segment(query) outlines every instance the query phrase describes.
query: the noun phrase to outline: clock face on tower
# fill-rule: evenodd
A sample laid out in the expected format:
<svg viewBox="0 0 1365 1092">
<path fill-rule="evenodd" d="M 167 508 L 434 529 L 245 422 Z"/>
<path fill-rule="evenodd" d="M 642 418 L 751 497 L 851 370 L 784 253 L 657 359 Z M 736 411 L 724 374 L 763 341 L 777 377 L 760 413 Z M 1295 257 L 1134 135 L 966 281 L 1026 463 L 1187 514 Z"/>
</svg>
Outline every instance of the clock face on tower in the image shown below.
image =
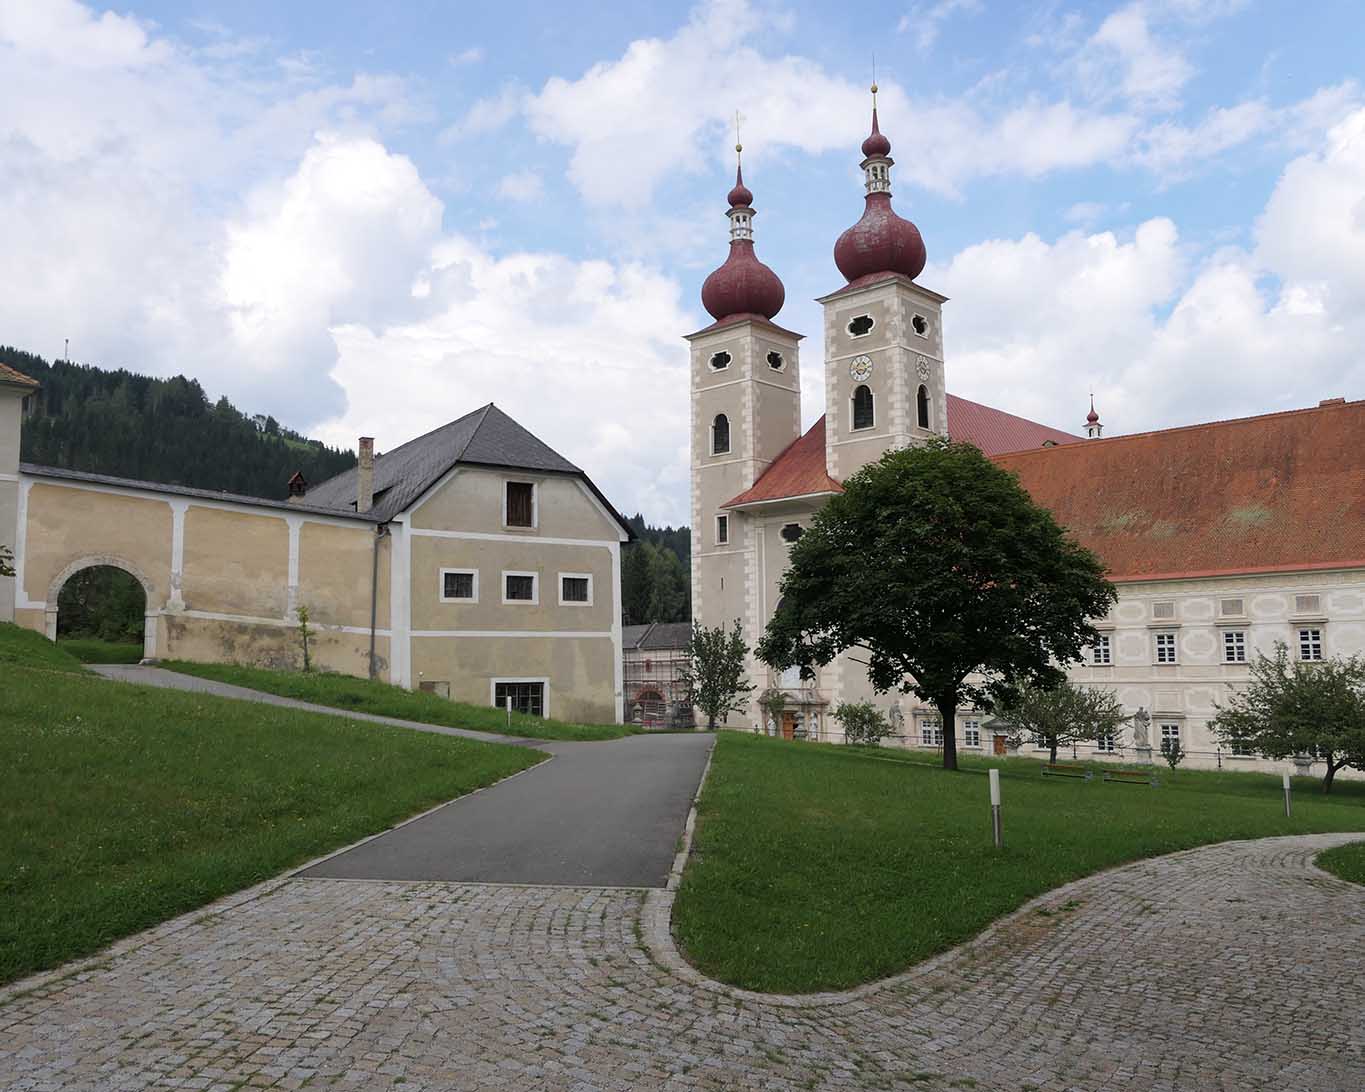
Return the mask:
<svg viewBox="0 0 1365 1092">
<path fill-rule="evenodd" d="M 921 381 L 927 381 L 930 376 L 930 365 L 928 359 L 923 356 L 919 356 L 917 360 L 917 371 Z"/>
<path fill-rule="evenodd" d="M 869 356 L 861 355 L 856 357 L 850 362 L 849 371 L 850 377 L 856 382 L 864 382 L 871 376 L 873 369 L 873 363 Z"/>
</svg>

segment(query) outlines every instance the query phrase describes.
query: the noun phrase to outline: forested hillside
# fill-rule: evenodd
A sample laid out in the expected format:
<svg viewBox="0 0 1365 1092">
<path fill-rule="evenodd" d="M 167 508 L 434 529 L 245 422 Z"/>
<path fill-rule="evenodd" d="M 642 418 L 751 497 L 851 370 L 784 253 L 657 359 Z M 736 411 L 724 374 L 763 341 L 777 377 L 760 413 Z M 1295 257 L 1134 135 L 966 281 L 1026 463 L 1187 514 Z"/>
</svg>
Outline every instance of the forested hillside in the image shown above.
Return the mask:
<svg viewBox="0 0 1365 1092">
<path fill-rule="evenodd" d="M 353 452 L 331 448 L 281 426 L 273 417 L 252 418 L 238 410 L 224 397 L 212 403 L 198 382 L 183 376 L 165 379 L 61 361 L 51 362 L 14 348 L 0 346 L 0 360 L 43 384 L 35 409 L 22 426 L 21 460 L 44 465 L 276 499 L 285 498 L 287 478 L 297 469 L 314 485 L 354 465 Z"/>
<path fill-rule="evenodd" d="M 690 589 L 690 528 L 652 527 L 645 523 L 642 515 L 637 514 L 628 521 L 637 536 L 637 541 L 624 549 L 622 557 L 622 611 L 624 624 L 689 621 L 691 614 Z"/>
</svg>

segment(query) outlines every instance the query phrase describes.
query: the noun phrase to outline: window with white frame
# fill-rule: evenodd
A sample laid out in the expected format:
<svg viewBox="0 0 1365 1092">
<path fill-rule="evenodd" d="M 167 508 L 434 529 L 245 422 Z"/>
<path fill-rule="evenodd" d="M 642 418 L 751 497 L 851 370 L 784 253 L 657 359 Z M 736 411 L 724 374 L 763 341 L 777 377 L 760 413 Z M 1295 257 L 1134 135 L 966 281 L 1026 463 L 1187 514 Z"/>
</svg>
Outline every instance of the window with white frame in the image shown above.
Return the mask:
<svg viewBox="0 0 1365 1092">
<path fill-rule="evenodd" d="M 1255 757 L 1256 753 L 1250 742 L 1244 739 L 1231 739 L 1229 743 L 1231 754 L 1235 757 L 1242 757 L 1244 758 Z"/>
<path fill-rule="evenodd" d="M 537 511 L 536 487 L 534 483 L 517 481 L 507 481 L 505 486 L 503 522 L 506 527 L 523 528 L 532 528 L 536 527 Z"/>
<path fill-rule="evenodd" d="M 943 742 L 942 722 L 940 718 L 934 717 L 921 718 L 920 724 L 921 736 L 921 743 L 925 746 L 941 746 Z"/>
<path fill-rule="evenodd" d="M 560 596 L 559 600 L 560 606 L 573 605 L 591 606 L 593 602 L 593 578 L 591 574 L 583 573 L 559 573 Z"/>
<path fill-rule="evenodd" d="M 1111 639 L 1109 634 L 1099 634 L 1091 648 L 1092 664 L 1097 665 L 1108 665 L 1112 664 Z"/>
<path fill-rule="evenodd" d="M 720 514 L 715 517 L 715 544 L 720 545 L 726 545 L 729 541 L 729 522 L 728 515 Z"/>
<path fill-rule="evenodd" d="M 1323 653 L 1322 630 L 1316 627 L 1307 627 L 1298 629 L 1299 651 L 1299 658 L 1304 661 L 1320 661 L 1324 658 Z"/>
<path fill-rule="evenodd" d="M 1163 723 L 1159 725 L 1160 737 L 1160 749 L 1163 754 L 1168 752 L 1175 745 L 1181 743 L 1181 729 L 1179 723 Z"/>
<path fill-rule="evenodd" d="M 1157 633 L 1154 638 L 1155 644 L 1155 660 L 1157 664 L 1175 664 L 1177 660 L 1176 635 L 1172 633 Z"/>
<path fill-rule="evenodd" d="M 1228 663 L 1246 663 L 1246 635 L 1244 631 L 1238 630 L 1224 630 L 1223 635 L 1223 662 Z"/>
<path fill-rule="evenodd" d="M 538 604 L 538 574 L 534 572 L 503 571 L 503 604 Z"/>
<path fill-rule="evenodd" d="M 711 447 L 713 455 L 726 454 L 730 452 L 730 427 L 728 418 L 724 413 L 715 415 L 712 423 L 711 436 L 712 443 Z"/>
<path fill-rule="evenodd" d="M 440 593 L 439 597 L 441 602 L 460 602 L 473 603 L 478 601 L 478 569 L 462 569 L 442 568 L 440 572 Z"/>
<path fill-rule="evenodd" d="M 1096 752 L 1100 753 L 1113 754 L 1116 750 L 1116 739 L 1114 733 L 1105 733 L 1097 736 L 1094 742 L 1094 747 Z"/>
<path fill-rule="evenodd" d="M 869 387 L 864 384 L 855 388 L 851 401 L 851 430 L 869 429 L 875 426 L 874 396 Z"/>
<path fill-rule="evenodd" d="M 981 723 L 979 719 L 969 718 L 963 721 L 963 732 L 964 746 L 968 748 L 981 748 Z"/>
<path fill-rule="evenodd" d="M 510 702 L 511 711 L 534 716 L 545 716 L 545 682 L 537 680 L 510 680 L 494 682 L 494 704 L 501 709 L 507 709 Z"/>
</svg>

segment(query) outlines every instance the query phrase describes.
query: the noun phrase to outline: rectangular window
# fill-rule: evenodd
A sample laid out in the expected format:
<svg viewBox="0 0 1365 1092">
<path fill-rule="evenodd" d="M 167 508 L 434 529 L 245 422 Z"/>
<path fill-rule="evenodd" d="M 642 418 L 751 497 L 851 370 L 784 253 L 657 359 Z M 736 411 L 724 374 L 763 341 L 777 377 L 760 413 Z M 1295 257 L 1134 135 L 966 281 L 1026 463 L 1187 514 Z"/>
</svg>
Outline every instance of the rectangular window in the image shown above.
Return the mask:
<svg viewBox="0 0 1365 1092">
<path fill-rule="evenodd" d="M 1240 598 L 1230 598 L 1221 600 L 1220 605 L 1220 614 L 1225 617 L 1240 617 L 1244 615 L 1244 601 Z"/>
<path fill-rule="evenodd" d="M 506 709 L 510 698 L 512 711 L 535 716 L 545 716 L 545 683 L 538 681 L 508 681 L 495 683 L 494 692 L 494 703 L 500 709 Z"/>
<path fill-rule="evenodd" d="M 964 720 L 963 737 L 965 746 L 969 748 L 981 748 L 981 724 L 979 720 L 973 718 Z"/>
<path fill-rule="evenodd" d="M 1155 637 L 1156 664 L 1173 664 L 1177 662 L 1176 647 L 1176 635 L 1172 633 L 1157 633 Z"/>
<path fill-rule="evenodd" d="M 477 602 L 478 594 L 478 570 L 445 568 L 440 570 L 441 579 L 440 590 L 440 601 L 445 602 Z"/>
<path fill-rule="evenodd" d="M 1295 613 L 1301 615 L 1310 614 L 1317 614 L 1321 609 L 1321 597 L 1316 594 L 1295 595 Z"/>
<path fill-rule="evenodd" d="M 1173 744 L 1180 743 L 1180 725 L 1176 723 L 1165 723 L 1160 725 L 1160 748 L 1163 753 L 1167 753 Z"/>
<path fill-rule="evenodd" d="M 505 525 L 511 527 L 534 528 L 536 524 L 535 486 L 533 483 L 508 481 L 506 485 L 505 502 Z"/>
<path fill-rule="evenodd" d="M 571 573 L 560 573 L 560 605 L 592 605 L 593 597 L 592 578 L 591 574 Z"/>
<path fill-rule="evenodd" d="M 1096 665 L 1111 665 L 1111 640 L 1109 634 L 1100 634 L 1092 647 L 1092 663 Z"/>
<path fill-rule="evenodd" d="M 1115 736 L 1111 733 L 1098 735 L 1094 742 L 1094 747 L 1097 752 L 1111 754 L 1115 752 L 1116 748 L 1116 743 Z"/>
<path fill-rule="evenodd" d="M 504 589 L 503 603 L 527 603 L 534 604 L 538 602 L 538 574 L 527 572 L 503 572 Z"/>
<path fill-rule="evenodd" d="M 1246 634 L 1242 631 L 1230 630 L 1223 633 L 1223 659 L 1225 663 L 1246 663 Z"/>
<path fill-rule="evenodd" d="M 942 722 L 939 718 L 923 718 L 921 722 L 921 743 L 926 746 L 941 746 L 943 742 Z"/>
<path fill-rule="evenodd" d="M 1152 603 L 1152 618 L 1159 620 L 1170 620 L 1175 618 L 1175 603 L 1172 601 L 1163 601 Z"/>
<path fill-rule="evenodd" d="M 728 532 L 729 527 L 728 520 L 728 515 L 716 515 L 716 523 L 715 544 L 722 545 L 728 544 L 729 539 Z"/>
<path fill-rule="evenodd" d="M 1247 740 L 1230 740 L 1230 747 L 1232 755 L 1236 757 L 1254 757 L 1256 752 Z"/>
<path fill-rule="evenodd" d="M 1300 628 L 1298 632 L 1300 659 L 1304 661 L 1319 661 L 1323 659 L 1322 634 L 1320 628 Z"/>
</svg>

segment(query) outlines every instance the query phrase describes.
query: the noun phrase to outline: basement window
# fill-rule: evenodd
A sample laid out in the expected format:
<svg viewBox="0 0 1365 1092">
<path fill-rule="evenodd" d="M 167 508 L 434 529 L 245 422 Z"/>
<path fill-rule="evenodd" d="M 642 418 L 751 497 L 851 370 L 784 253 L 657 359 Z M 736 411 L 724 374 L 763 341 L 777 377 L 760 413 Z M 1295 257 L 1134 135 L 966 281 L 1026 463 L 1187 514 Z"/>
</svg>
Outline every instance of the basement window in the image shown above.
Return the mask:
<svg viewBox="0 0 1365 1092">
<path fill-rule="evenodd" d="M 545 716 L 545 683 L 541 681 L 503 681 L 494 683 L 494 704 L 500 709 L 507 709 L 509 704 L 512 711 L 528 715 L 541 717 Z"/>
<path fill-rule="evenodd" d="M 847 326 L 848 333 L 853 337 L 863 337 L 870 333 L 875 325 L 875 320 L 869 315 L 864 314 L 851 319 Z"/>
</svg>

